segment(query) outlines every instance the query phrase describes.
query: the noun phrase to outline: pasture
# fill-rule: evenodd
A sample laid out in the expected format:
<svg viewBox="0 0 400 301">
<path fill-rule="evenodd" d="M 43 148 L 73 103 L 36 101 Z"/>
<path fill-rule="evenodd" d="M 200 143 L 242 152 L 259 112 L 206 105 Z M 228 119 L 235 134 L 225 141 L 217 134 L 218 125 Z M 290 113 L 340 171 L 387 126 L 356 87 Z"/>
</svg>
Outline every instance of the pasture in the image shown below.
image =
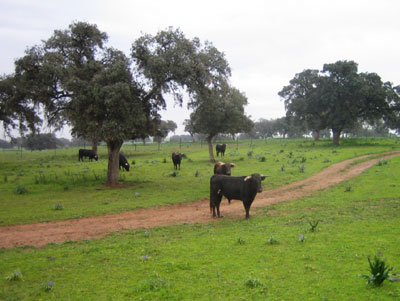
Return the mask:
<svg viewBox="0 0 400 301">
<path fill-rule="evenodd" d="M 396 300 L 400 298 L 400 283 L 386 281 L 381 288 L 369 288 L 358 274 L 369 274 L 367 257 L 381 254 L 389 265 L 398 267 L 400 262 L 399 220 L 400 210 L 400 157 L 378 163 L 359 177 L 307 198 L 257 209 L 257 214 L 249 220 L 220 219 L 207 224 L 180 225 L 116 232 L 102 239 L 50 244 L 42 248 L 28 246 L 0 250 L 1 299 L 8 300 L 166 300 L 208 300 L 212 299 L 233 300 Z M 106 170 L 106 149 L 100 148 L 100 161 L 79 163 L 76 149 L 15 154 L 7 152 L 0 153 L 0 169 L 3 180 L 0 185 L 0 225 L 9 225 L 92 216 L 160 205 L 187 202 L 208 197 L 212 164 L 208 163 L 208 153 L 205 144 L 184 144 L 181 149 L 186 155 L 178 175 L 174 174 L 170 155 L 172 151 L 179 151 L 178 144 L 163 144 L 160 151 L 153 145 L 123 146 L 129 162 L 136 161 L 129 173 L 121 172 L 120 188 L 109 188 L 104 186 Z M 224 161 L 236 163 L 231 175 L 242 175 L 258 172 L 271 176 L 263 182 L 264 191 L 307 177 L 334 163 L 365 154 L 376 153 L 398 149 L 398 139 L 344 139 L 340 147 L 333 147 L 330 141 L 313 142 L 309 139 L 253 141 L 244 141 L 237 147 L 229 142 Z M 7 280 L 14 271 L 20 271 L 20 281 Z M 310 223 L 320 221 L 315 231 L 310 231 Z M 19 193 L 18 188 L 24 187 L 27 192 Z"/>
</svg>

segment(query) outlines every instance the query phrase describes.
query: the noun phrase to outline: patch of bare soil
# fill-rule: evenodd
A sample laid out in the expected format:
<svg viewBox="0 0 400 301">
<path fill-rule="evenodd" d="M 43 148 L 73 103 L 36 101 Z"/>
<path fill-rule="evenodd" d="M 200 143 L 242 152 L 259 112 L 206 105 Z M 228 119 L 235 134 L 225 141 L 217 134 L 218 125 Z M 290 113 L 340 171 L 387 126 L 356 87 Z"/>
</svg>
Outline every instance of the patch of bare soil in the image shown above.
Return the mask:
<svg viewBox="0 0 400 301">
<path fill-rule="evenodd" d="M 103 216 L 43 223 L 0 227 L 0 247 L 7 248 L 27 245 L 42 246 L 52 242 L 61 242 L 69 240 L 77 240 L 103 237 L 114 231 L 120 231 L 137 228 L 148 228 L 156 226 L 163 226 L 187 223 L 206 223 L 214 220 L 210 213 L 209 200 L 204 199 L 189 203 L 150 208 Z M 294 200 L 298 198 L 310 195 L 319 190 L 325 189 L 344 181 L 357 176 L 380 160 L 387 159 L 400 155 L 399 151 L 384 154 L 378 157 L 374 154 L 351 159 L 335 164 L 308 178 L 271 190 L 267 190 L 258 194 L 252 206 L 251 214 L 256 214 L 255 208 L 263 207 L 280 202 Z M 230 205 L 224 200 L 221 205 L 221 213 L 230 218 L 244 218 L 245 212 L 241 201 L 233 201 Z M 353 164 L 360 159 L 369 159 L 357 164 Z"/>
</svg>

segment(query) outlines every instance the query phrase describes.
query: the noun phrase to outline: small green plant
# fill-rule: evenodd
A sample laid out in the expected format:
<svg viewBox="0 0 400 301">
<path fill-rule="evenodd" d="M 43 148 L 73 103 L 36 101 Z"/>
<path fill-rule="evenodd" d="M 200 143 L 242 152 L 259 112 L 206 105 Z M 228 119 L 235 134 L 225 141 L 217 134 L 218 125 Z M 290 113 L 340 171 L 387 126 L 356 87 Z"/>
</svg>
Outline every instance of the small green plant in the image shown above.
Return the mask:
<svg viewBox="0 0 400 301">
<path fill-rule="evenodd" d="M 261 287 L 262 285 L 261 281 L 256 278 L 248 278 L 245 282 L 246 287 L 250 288 L 254 288 Z"/>
<path fill-rule="evenodd" d="M 305 172 L 305 168 L 304 165 L 299 165 L 301 166 L 298 166 L 299 173 L 304 173 Z"/>
<path fill-rule="evenodd" d="M 6 277 L 6 280 L 11 281 L 19 281 L 23 280 L 23 277 L 20 271 L 19 270 L 15 270 L 14 272 L 13 270 L 13 273 Z"/>
<path fill-rule="evenodd" d="M 253 154 L 253 152 L 254 151 L 250 150 L 247 152 L 247 156 L 250 158 L 252 158 Z"/>
<path fill-rule="evenodd" d="M 179 175 L 180 174 L 176 171 L 175 171 L 170 174 L 168 175 L 171 177 L 178 177 Z"/>
<path fill-rule="evenodd" d="M 165 157 L 162 162 L 163 163 L 167 163 L 167 161 Z"/>
<path fill-rule="evenodd" d="M 265 162 L 266 161 L 266 157 L 264 156 L 263 156 L 258 160 L 261 162 Z"/>
<path fill-rule="evenodd" d="M 267 241 L 266 243 L 270 245 L 280 244 L 278 243 L 280 242 L 276 239 L 272 237 L 270 237 Z"/>
<path fill-rule="evenodd" d="M 68 184 L 65 184 L 63 188 L 64 191 L 68 191 L 70 188 Z"/>
<path fill-rule="evenodd" d="M 315 232 L 318 225 L 320 221 L 320 220 L 310 220 L 308 221 L 311 227 L 310 230 L 310 232 Z"/>
<path fill-rule="evenodd" d="M 363 278 L 367 279 L 367 283 L 368 285 L 381 286 L 384 281 L 388 279 L 389 279 L 390 275 L 389 272 L 394 268 L 392 267 L 387 266 L 385 262 L 377 256 L 375 255 L 374 259 L 372 262 L 369 256 L 368 259 L 371 275 L 359 275 Z"/>
<path fill-rule="evenodd" d="M 23 194 L 27 193 L 27 190 L 25 186 L 23 185 L 18 185 L 15 189 L 15 193 L 18 194 Z"/>
<path fill-rule="evenodd" d="M 8 182 L 8 178 L 6 174 L 4 177 L 4 182 L 7 183 Z"/>
<path fill-rule="evenodd" d="M 352 186 L 350 185 L 349 185 L 345 187 L 345 192 L 350 192 L 352 190 Z"/>
<path fill-rule="evenodd" d="M 238 238 L 237 243 L 240 245 L 244 245 L 246 243 L 242 238 Z"/>
<path fill-rule="evenodd" d="M 64 208 L 62 204 L 56 204 L 54 210 L 63 210 Z"/>
<path fill-rule="evenodd" d="M 380 160 L 377 165 L 380 166 L 387 165 L 388 161 L 386 160 Z"/>
<path fill-rule="evenodd" d="M 52 291 L 54 286 L 53 280 L 52 282 L 51 280 L 44 285 L 44 290 L 47 292 Z"/>
<path fill-rule="evenodd" d="M 200 175 L 200 172 L 198 170 L 196 171 L 194 176 L 197 177 L 201 176 Z"/>
<path fill-rule="evenodd" d="M 305 163 L 307 159 L 304 157 L 302 157 L 300 162 L 303 163 Z"/>
<path fill-rule="evenodd" d="M 285 166 L 283 164 L 281 167 L 281 172 L 284 172 L 285 170 Z"/>
</svg>

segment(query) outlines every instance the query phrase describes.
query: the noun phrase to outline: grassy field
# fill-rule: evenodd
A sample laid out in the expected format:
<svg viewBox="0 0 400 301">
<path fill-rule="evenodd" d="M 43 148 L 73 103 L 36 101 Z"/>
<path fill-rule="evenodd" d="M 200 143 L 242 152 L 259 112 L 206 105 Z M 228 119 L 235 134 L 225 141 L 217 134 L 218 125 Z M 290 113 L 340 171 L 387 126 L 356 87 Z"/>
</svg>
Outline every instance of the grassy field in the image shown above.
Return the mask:
<svg viewBox="0 0 400 301">
<path fill-rule="evenodd" d="M 208 150 L 206 145 L 187 143 L 180 148 L 179 144 L 167 143 L 161 145 L 161 151 L 155 144 L 143 145 L 124 145 L 122 149 L 127 156 L 129 163 L 133 163 L 130 172 L 120 172 L 120 187 L 116 189 L 105 186 L 107 163 L 106 147 L 99 147 L 99 162 L 78 162 L 78 148 L 47 151 L 21 152 L 0 151 L 0 225 L 6 225 L 41 222 L 95 216 L 160 205 L 187 202 L 207 197 L 209 193 L 209 179 L 213 171 L 213 165 L 208 162 Z M 237 165 L 232 171 L 232 175 L 246 175 L 257 172 L 271 176 L 263 184 L 266 190 L 307 177 L 336 162 L 365 154 L 389 151 L 400 147 L 397 139 L 371 139 L 353 139 L 343 140 L 341 147 L 334 147 L 329 139 L 315 143 L 310 139 L 287 140 L 283 139 L 272 139 L 264 141 L 243 141 L 238 145 L 229 141 L 224 161 L 233 162 Z M 176 177 L 173 173 L 173 165 L 170 158 L 172 151 L 181 151 L 187 155 Z"/>
<path fill-rule="evenodd" d="M 0 300 L 268 300 L 400 300 L 400 282 L 386 282 L 379 288 L 369 287 L 359 274 L 369 274 L 367 257 L 379 254 L 390 266 L 394 266 L 393 274 L 399 273 L 400 259 L 400 158 L 396 157 L 376 165 L 357 178 L 307 198 L 258 209 L 258 214 L 249 220 L 220 220 L 210 223 L 134 230 L 122 233 L 115 233 L 103 239 L 51 244 L 43 248 L 25 247 L 0 250 Z M 77 159 L 73 151 L 57 152 L 57 158 L 51 158 L 52 154 L 38 153 L 20 163 L 33 165 L 23 168 L 13 161 L 2 159 L 2 172 L 7 173 L 8 181 L 1 184 L 8 196 L 1 195 L 3 224 L 32 222 L 42 219 L 62 219 L 74 216 L 73 209 L 83 215 L 99 214 L 158 204 L 187 201 L 208 195 L 207 183 L 212 168 L 207 162 L 206 149 L 195 146 L 184 151 L 192 161 L 184 160 L 179 177 L 167 177 L 173 170 L 168 154 L 176 145 L 159 152 L 151 145 L 147 152 L 131 152 L 129 161 L 135 160 L 137 168 L 123 178 L 124 189 L 108 189 L 103 186 L 104 178 L 97 179 L 88 175 L 83 182 L 75 180 L 64 171 L 79 174 L 86 165 L 100 174 L 105 167 L 104 156 L 100 162 L 77 165 Z M 237 163 L 234 175 L 258 171 L 272 175 L 274 180 L 266 183 L 267 189 L 305 177 L 337 161 L 367 153 L 377 153 L 398 148 L 396 140 L 359 140 L 344 140 L 341 147 L 333 148 L 327 142 L 313 143 L 308 140 L 259 142 L 251 148 L 248 144 L 239 145 L 239 151 L 230 148 L 225 159 Z M 24 202 L 21 198 L 26 198 L 26 208 L 33 212 L 36 205 L 48 215 L 33 214 L 20 217 L 13 204 Z M 49 183 L 34 183 L 38 168 L 46 169 L 43 174 L 49 175 Z M 16 185 L 25 185 L 28 192 L 19 196 L 13 192 Z M 163 193 L 152 191 L 149 186 L 165 185 Z M 64 210 L 53 210 L 54 203 L 64 204 Z M 10 280 L 15 270 L 20 272 L 19 280 Z M 311 231 L 310 222 L 320 221 L 315 231 Z M 137 190 L 141 195 L 136 198 L 131 195 Z M 252 159 L 247 156 L 248 150 L 253 150 Z M 83 202 L 89 195 L 93 202 Z M 67 191 L 62 188 L 66 183 L 70 186 Z M 46 200 L 36 203 L 35 197 Z M 168 163 L 161 163 L 165 156 Z M 301 163 L 306 167 L 300 172 Z M 198 169 L 200 176 L 193 175 Z M 18 178 L 18 172 L 25 174 Z"/>
</svg>

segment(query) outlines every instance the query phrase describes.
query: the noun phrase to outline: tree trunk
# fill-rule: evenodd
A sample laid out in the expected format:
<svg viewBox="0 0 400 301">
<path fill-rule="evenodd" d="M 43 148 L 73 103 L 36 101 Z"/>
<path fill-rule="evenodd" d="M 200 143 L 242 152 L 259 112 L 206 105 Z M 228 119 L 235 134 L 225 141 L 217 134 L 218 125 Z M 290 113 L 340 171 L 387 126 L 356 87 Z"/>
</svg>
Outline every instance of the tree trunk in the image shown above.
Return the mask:
<svg viewBox="0 0 400 301">
<path fill-rule="evenodd" d="M 92 146 L 92 152 L 93 150 L 95 154 L 98 155 L 98 144 L 96 140 L 92 140 L 91 142 Z"/>
<path fill-rule="evenodd" d="M 108 151 L 108 163 L 107 180 L 106 185 L 110 186 L 117 185 L 119 180 L 119 154 L 123 141 L 121 140 L 108 140 L 107 142 L 106 140 Z"/>
<path fill-rule="evenodd" d="M 339 143 L 341 131 L 340 129 L 332 129 L 333 139 L 333 143 L 334 145 L 339 146 Z"/>
<path fill-rule="evenodd" d="M 215 163 L 215 160 L 213 152 L 212 137 L 208 137 L 210 138 L 207 138 L 208 146 L 209 150 L 210 160 L 211 163 Z"/>
<path fill-rule="evenodd" d="M 315 141 L 319 141 L 320 137 L 320 131 L 318 130 L 313 130 L 313 136 Z"/>
</svg>

